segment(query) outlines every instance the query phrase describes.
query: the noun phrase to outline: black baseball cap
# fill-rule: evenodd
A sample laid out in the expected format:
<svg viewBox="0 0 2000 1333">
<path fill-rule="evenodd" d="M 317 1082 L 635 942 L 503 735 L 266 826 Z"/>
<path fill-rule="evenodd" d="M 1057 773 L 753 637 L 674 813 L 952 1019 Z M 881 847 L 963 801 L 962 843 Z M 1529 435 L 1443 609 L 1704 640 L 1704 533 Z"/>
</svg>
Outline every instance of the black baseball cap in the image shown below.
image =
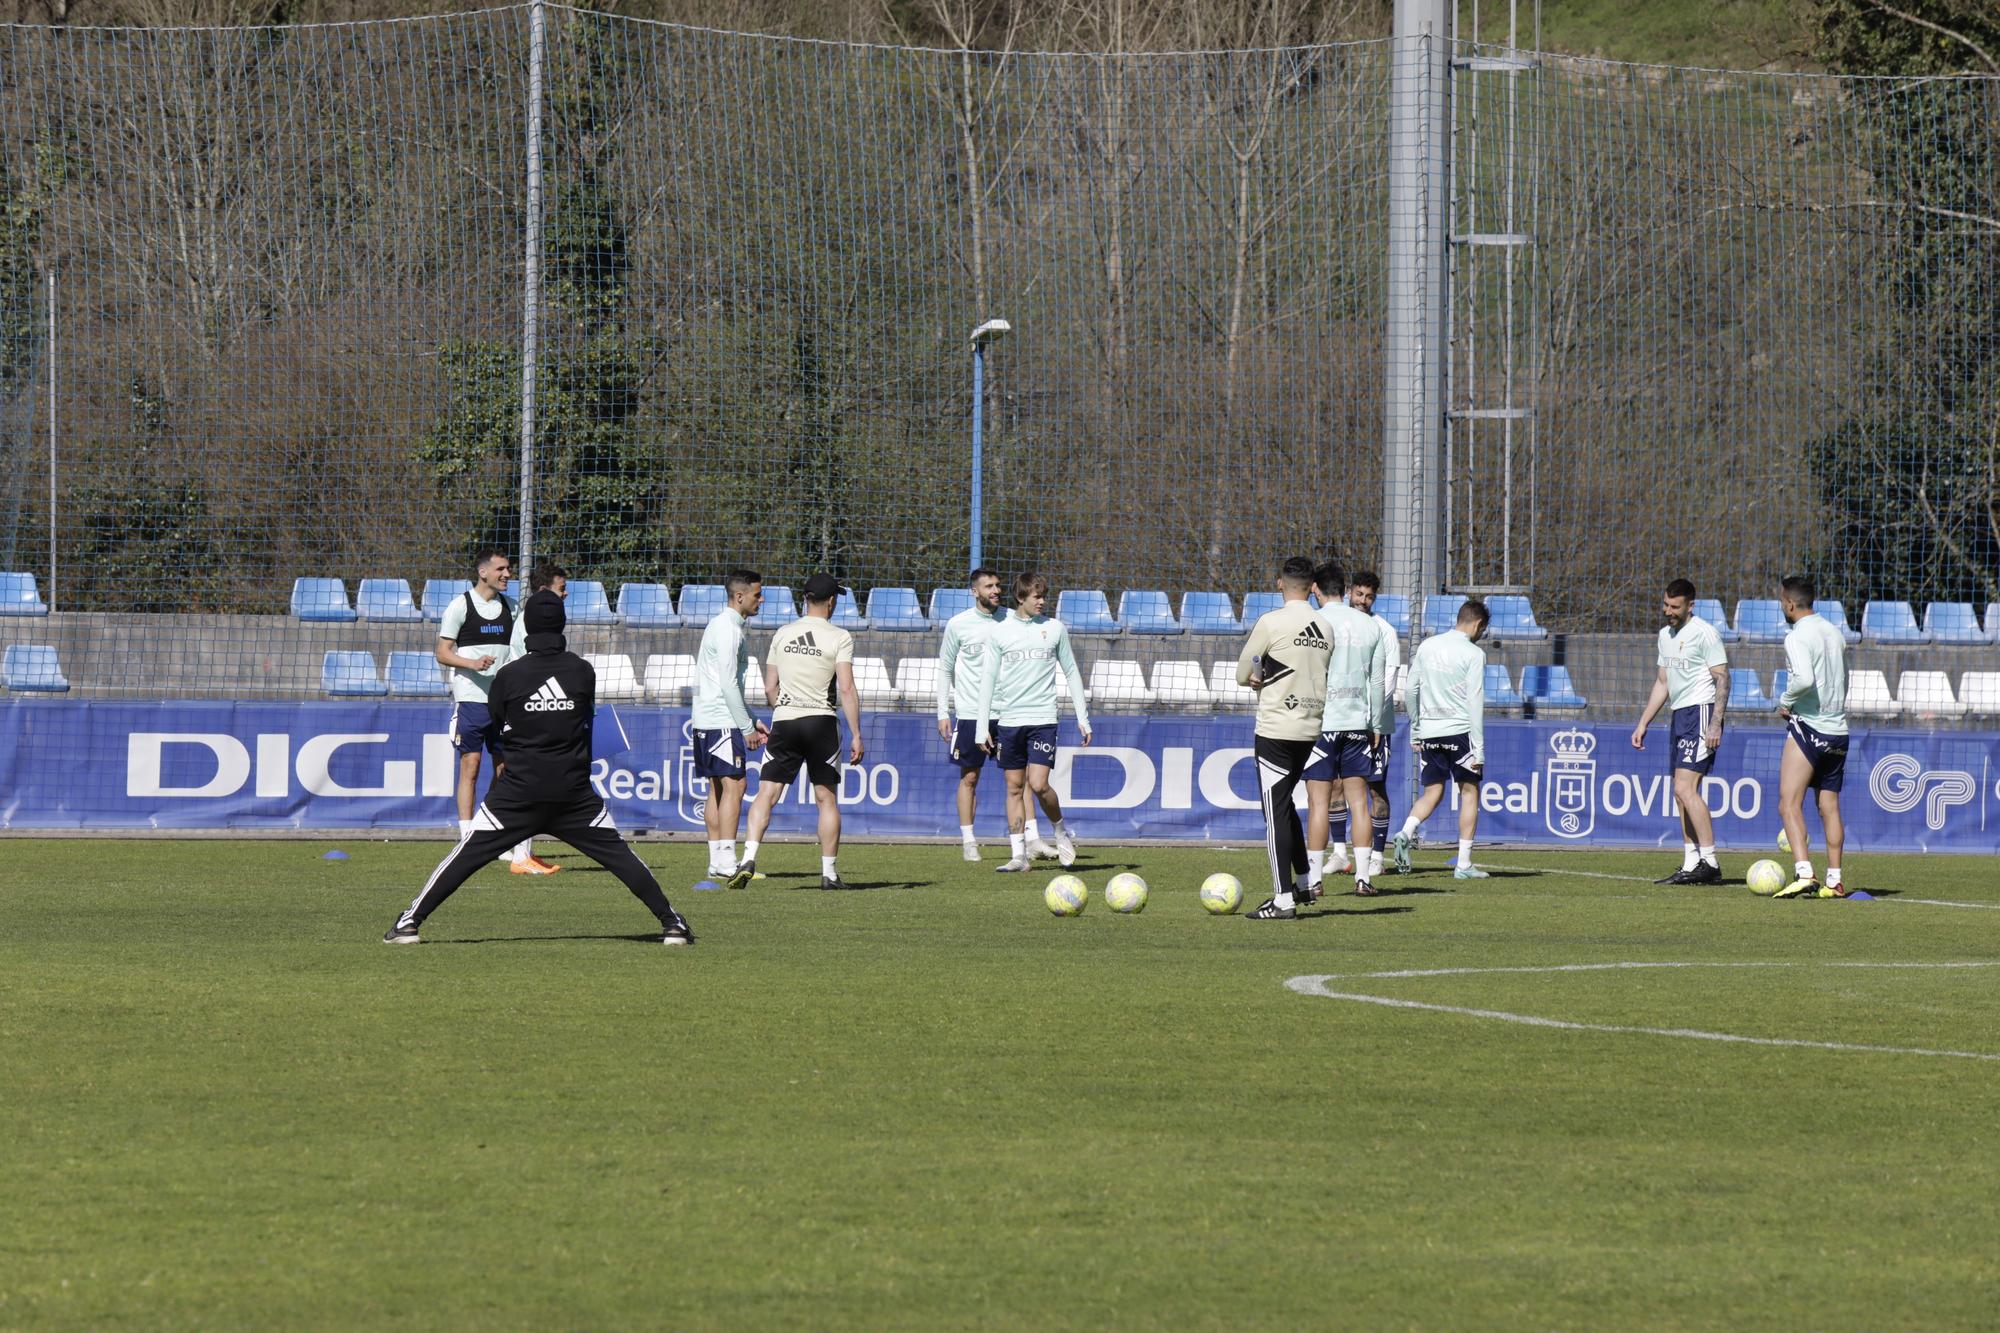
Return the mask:
<svg viewBox="0 0 2000 1333">
<path fill-rule="evenodd" d="M 830 575 L 823 573 L 816 573 L 806 581 L 803 591 L 806 601 L 819 602 L 832 599 L 847 591 Z"/>
<path fill-rule="evenodd" d="M 525 628 L 528 634 L 560 633 L 565 629 L 566 618 L 563 598 L 550 590 L 545 589 L 534 593 L 525 600 L 522 613 Z"/>
</svg>

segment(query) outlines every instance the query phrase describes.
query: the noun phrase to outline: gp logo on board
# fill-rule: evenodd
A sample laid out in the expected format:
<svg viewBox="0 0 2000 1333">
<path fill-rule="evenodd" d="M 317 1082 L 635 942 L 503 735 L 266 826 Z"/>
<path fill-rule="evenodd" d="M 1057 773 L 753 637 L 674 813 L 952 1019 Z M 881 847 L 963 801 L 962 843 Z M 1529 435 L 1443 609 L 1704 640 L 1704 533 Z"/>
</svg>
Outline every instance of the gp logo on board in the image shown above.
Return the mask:
<svg viewBox="0 0 2000 1333">
<path fill-rule="evenodd" d="M 1575 727 L 1554 734 L 1548 739 L 1552 754 L 1545 767 L 1549 797 L 1545 824 L 1551 832 L 1562 838 L 1577 839 L 1589 836 L 1594 830 L 1595 812 L 1596 762 L 1592 756 L 1597 742 L 1594 735 Z"/>
<path fill-rule="evenodd" d="M 1969 805 L 1977 794 L 1977 782 L 1969 772 L 1949 769 L 1927 770 L 1914 756 L 1893 751 L 1879 759 L 1871 769 L 1868 784 L 1871 797 L 1882 810 L 1894 814 L 1906 813 L 1923 804 L 1926 826 L 1935 832 L 1945 828 L 1947 809 L 1952 806 Z"/>
</svg>

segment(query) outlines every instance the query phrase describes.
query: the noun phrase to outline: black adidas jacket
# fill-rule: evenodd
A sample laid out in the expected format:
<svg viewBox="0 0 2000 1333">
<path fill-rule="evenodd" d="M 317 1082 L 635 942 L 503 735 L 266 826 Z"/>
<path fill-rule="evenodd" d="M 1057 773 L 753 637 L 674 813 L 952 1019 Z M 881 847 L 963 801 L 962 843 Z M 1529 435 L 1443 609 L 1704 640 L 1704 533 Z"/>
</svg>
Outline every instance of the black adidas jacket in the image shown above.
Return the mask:
<svg viewBox="0 0 2000 1333">
<path fill-rule="evenodd" d="M 595 669 L 580 657 L 564 650 L 561 634 L 527 636 L 527 654 L 501 666 L 489 691 L 488 704 L 493 723 L 500 729 L 505 768 L 500 780 L 517 799 L 540 801 L 570 799 L 589 789 L 595 695 Z"/>
</svg>

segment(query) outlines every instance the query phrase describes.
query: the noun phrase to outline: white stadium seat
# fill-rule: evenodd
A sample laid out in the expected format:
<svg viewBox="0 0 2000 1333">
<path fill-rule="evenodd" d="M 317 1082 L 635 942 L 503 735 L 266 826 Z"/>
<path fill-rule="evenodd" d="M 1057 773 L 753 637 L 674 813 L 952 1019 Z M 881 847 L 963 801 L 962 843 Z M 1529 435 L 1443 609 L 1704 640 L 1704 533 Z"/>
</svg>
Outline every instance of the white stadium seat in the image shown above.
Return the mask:
<svg viewBox="0 0 2000 1333">
<path fill-rule="evenodd" d="M 743 679 L 744 694 L 747 705 L 753 707 L 768 706 L 768 699 L 764 687 L 762 666 L 758 658 L 752 656 L 748 660 Z"/>
<path fill-rule="evenodd" d="M 905 657 L 898 662 L 895 679 L 899 695 L 908 703 L 929 708 L 935 708 L 939 691 L 939 675 L 937 658 L 927 657 Z"/>
<path fill-rule="evenodd" d="M 1151 676 L 1151 687 L 1157 701 L 1161 705 L 1191 709 L 1207 709 L 1211 704 L 1211 694 L 1199 662 L 1192 661 L 1164 660 L 1154 663 Z"/>
<path fill-rule="evenodd" d="M 891 677 L 885 660 L 877 657 L 857 657 L 851 662 L 856 690 L 863 706 L 872 709 L 893 708 L 900 698 L 900 692 Z"/>
<path fill-rule="evenodd" d="M 646 659 L 644 683 L 647 694 L 658 701 L 672 705 L 687 702 L 695 682 L 695 658 L 689 654 L 653 654 Z"/>
<path fill-rule="evenodd" d="M 2000 716 L 2000 671 L 1969 671 L 1962 674 L 1958 698 L 1965 711 L 1982 716 Z"/>
<path fill-rule="evenodd" d="M 1848 711 L 1865 716 L 1895 716 L 1901 711 L 1898 701 L 1891 695 L 1885 673 L 1878 670 L 1855 670 L 1850 673 L 1846 703 Z"/>
<path fill-rule="evenodd" d="M 595 669 L 598 700 L 629 701 L 641 699 L 644 695 L 641 683 L 635 673 L 631 658 L 624 654 L 583 654 L 584 659 Z"/>
<path fill-rule="evenodd" d="M 1256 698 L 1255 693 L 1246 687 L 1239 685 L 1236 680 L 1236 660 L 1231 659 L 1213 662 L 1209 679 L 1211 697 L 1216 708 L 1248 710 L 1255 707 Z"/>
<path fill-rule="evenodd" d="M 1135 661 L 1116 659 L 1100 659 L 1092 665 L 1088 686 L 1088 697 L 1094 703 L 1107 708 L 1150 706 L 1154 701 L 1153 691 L 1148 687 L 1141 666 Z"/>
<path fill-rule="evenodd" d="M 1953 692 L 1948 674 L 1941 671 L 1905 671 L 1898 677 L 1897 700 L 1901 710 L 1906 716 L 1925 717 L 1955 717 L 1964 715 L 1966 709 Z"/>
</svg>

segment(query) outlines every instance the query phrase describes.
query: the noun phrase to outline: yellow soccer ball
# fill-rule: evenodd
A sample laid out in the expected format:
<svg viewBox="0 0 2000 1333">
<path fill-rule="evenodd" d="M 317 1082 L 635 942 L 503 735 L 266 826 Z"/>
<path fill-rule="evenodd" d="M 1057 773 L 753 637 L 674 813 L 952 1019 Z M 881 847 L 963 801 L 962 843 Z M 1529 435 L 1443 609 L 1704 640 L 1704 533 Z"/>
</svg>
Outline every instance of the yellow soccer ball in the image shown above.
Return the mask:
<svg viewBox="0 0 2000 1333">
<path fill-rule="evenodd" d="M 1788 854 L 1792 851 L 1787 832 L 1781 829 L 1778 835 L 1776 842 L 1777 849 L 1782 853 Z"/>
<path fill-rule="evenodd" d="M 1199 895 L 1202 906 L 1211 914 L 1227 915 L 1236 913 L 1242 904 L 1243 896 L 1241 883 L 1234 875 L 1224 872 L 1218 872 L 1207 877 L 1202 883 Z"/>
<path fill-rule="evenodd" d="M 1050 912 L 1059 917 L 1073 917 L 1082 914 L 1088 900 L 1088 888 L 1080 878 L 1072 874 L 1062 874 L 1053 878 L 1045 888 L 1044 902 Z"/>
<path fill-rule="evenodd" d="M 1760 896 L 1768 896 L 1776 892 L 1788 882 L 1784 870 L 1777 862 L 1762 858 L 1751 866 L 1746 875 L 1746 881 L 1752 892 Z"/>
<path fill-rule="evenodd" d="M 1130 872 L 1122 872 L 1109 879 L 1104 890 L 1104 901 L 1111 910 L 1118 913 L 1131 914 L 1142 912 L 1147 904 L 1148 886 L 1141 876 Z"/>
</svg>

